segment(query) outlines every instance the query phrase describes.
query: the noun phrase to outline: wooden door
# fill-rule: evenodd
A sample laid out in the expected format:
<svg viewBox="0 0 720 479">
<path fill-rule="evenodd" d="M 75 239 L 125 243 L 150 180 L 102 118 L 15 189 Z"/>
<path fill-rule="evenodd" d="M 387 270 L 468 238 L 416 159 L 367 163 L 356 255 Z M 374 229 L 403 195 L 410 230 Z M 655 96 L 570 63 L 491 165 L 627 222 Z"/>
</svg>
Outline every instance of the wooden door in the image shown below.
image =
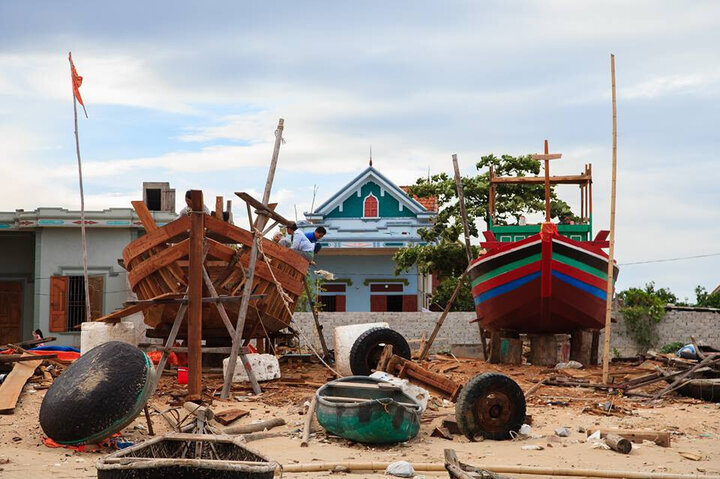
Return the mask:
<svg viewBox="0 0 720 479">
<path fill-rule="evenodd" d="M 0 345 L 10 343 L 21 341 L 22 296 L 22 282 L 18 281 L 0 281 Z"/>
<path fill-rule="evenodd" d="M 383 295 L 370 295 L 370 312 L 387 312 L 387 296 Z"/>
<path fill-rule="evenodd" d="M 54 276 L 50 278 L 50 311 L 49 326 L 50 332 L 61 332 L 66 331 L 67 327 L 68 291 L 68 276 Z"/>
</svg>

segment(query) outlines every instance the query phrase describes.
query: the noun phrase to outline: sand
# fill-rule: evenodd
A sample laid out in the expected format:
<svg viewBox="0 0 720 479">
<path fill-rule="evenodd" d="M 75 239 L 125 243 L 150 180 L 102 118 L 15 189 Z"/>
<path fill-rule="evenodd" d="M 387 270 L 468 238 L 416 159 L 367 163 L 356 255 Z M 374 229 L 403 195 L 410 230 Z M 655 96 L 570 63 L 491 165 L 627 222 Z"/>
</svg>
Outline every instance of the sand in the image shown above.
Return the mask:
<svg viewBox="0 0 720 479">
<path fill-rule="evenodd" d="M 444 448 L 455 448 L 461 461 L 476 465 L 512 465 L 704 474 L 720 474 L 720 406 L 683 398 L 668 399 L 659 404 L 647 405 L 640 399 L 618 399 L 613 403 L 622 407 L 618 415 L 604 416 L 589 408 L 608 400 L 609 396 L 592 390 L 562 387 L 542 387 L 528 403 L 528 412 L 533 418 L 531 438 L 515 441 L 485 441 L 473 443 L 457 436 L 451 441 L 429 436 L 444 415 L 454 411 L 454 405 L 438 399 L 439 409 L 428 410 L 419 436 L 408 443 L 391 446 L 366 446 L 327 436 L 317 425 L 308 448 L 300 448 L 300 434 L 304 418 L 302 404 L 314 394 L 314 387 L 292 386 L 274 382 L 264 384 L 266 392 L 261 398 L 247 397 L 246 389 L 238 388 L 233 395 L 248 398 L 243 401 L 221 401 L 215 398 L 211 407 L 216 411 L 239 407 L 249 410 L 250 414 L 234 424 L 244 424 L 274 417 L 284 417 L 288 425 L 272 430 L 286 432 L 290 436 L 265 439 L 250 443 L 249 447 L 282 464 L 307 463 L 316 461 L 343 462 L 389 461 L 430 462 L 442 463 Z M 32 384 L 27 384 L 14 414 L 0 416 L 0 459 L 1 477 L 10 479 L 46 476 L 61 478 L 96 478 L 95 461 L 107 453 L 81 453 L 66 449 L 51 449 L 42 444 L 43 435 L 37 420 L 44 390 L 34 391 Z M 583 430 L 599 427 L 671 431 L 672 447 L 664 448 L 651 443 L 636 444 L 628 456 L 610 450 L 593 449 Z M 539 368 L 519 366 L 493 369 L 506 371 L 526 390 L 540 374 Z M 325 380 L 327 373 L 316 366 L 297 366 L 282 373 L 312 383 Z M 151 400 L 151 406 L 164 410 L 172 399 L 170 393 L 178 390 L 171 377 L 165 377 L 157 395 Z M 122 432 L 127 439 L 138 441 L 147 438 L 145 417 L 141 416 Z M 341 476 L 362 477 L 384 477 L 382 472 L 335 473 L 314 472 L 287 475 L 300 478 Z M 491 367 L 474 363 L 465 363 L 448 374 L 458 381 Z M 156 433 L 168 432 L 169 427 L 160 417 L 152 415 Z M 207 377 L 208 395 L 217 389 L 220 379 Z M 559 427 L 567 427 L 571 435 L 566 438 L 555 437 L 554 430 Z M 700 461 L 684 458 L 679 452 L 687 452 L 702 456 Z M 445 472 L 420 473 L 424 477 L 448 477 Z M 531 444 L 543 446 L 539 451 L 523 450 L 522 446 Z"/>
</svg>

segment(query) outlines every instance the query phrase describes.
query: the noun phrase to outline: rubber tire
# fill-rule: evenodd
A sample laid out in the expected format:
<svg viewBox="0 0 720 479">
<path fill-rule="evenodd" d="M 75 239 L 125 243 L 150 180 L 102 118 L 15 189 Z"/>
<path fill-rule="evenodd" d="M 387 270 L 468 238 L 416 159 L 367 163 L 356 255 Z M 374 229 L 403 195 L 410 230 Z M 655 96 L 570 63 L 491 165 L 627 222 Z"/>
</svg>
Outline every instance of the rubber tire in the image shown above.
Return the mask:
<svg viewBox="0 0 720 479">
<path fill-rule="evenodd" d="M 409 344 L 401 334 L 389 328 L 377 327 L 366 331 L 357 338 L 352 347 L 350 353 L 350 367 L 353 375 L 357 375 L 366 376 L 371 374 L 377 364 L 370 364 L 368 361 L 368 355 L 376 348 L 382 344 L 391 344 L 393 347 L 393 354 L 400 356 L 407 359 L 411 359 L 411 352 Z"/>
<path fill-rule="evenodd" d="M 512 439 L 511 432 L 516 433 L 524 422 L 526 414 L 526 404 L 523 391 L 516 382 L 504 374 L 496 373 L 484 373 L 471 378 L 463 388 L 456 402 L 456 419 L 459 429 L 469 440 L 474 441 L 477 436 L 481 436 L 487 439 L 498 440 Z M 500 431 L 492 431 L 485 429 L 480 418 L 477 418 L 474 412 L 474 406 L 476 402 L 494 391 L 502 392 L 514 406 L 508 419 Z"/>
</svg>

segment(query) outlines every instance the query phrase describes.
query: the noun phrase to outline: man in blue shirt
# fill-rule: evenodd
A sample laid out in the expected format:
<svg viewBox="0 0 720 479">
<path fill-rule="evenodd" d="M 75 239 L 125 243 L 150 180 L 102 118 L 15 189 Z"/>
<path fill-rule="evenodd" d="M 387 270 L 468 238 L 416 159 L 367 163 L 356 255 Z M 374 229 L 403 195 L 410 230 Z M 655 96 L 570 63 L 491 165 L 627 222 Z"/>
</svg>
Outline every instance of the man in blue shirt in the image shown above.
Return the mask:
<svg viewBox="0 0 720 479">
<path fill-rule="evenodd" d="M 322 226 L 318 226 L 313 233 L 312 231 L 304 234 L 310 242 L 314 244 L 314 254 L 317 254 L 320 250 L 322 246 L 318 241 L 322 239 L 326 234 L 326 229 Z"/>
</svg>

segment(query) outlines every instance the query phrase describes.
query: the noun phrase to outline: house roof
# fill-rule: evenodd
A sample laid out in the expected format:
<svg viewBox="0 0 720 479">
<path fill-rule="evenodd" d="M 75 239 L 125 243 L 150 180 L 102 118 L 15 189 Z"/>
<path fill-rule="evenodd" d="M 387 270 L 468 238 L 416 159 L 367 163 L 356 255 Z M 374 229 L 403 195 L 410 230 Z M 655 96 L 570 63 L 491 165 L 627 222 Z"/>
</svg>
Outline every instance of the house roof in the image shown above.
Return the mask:
<svg viewBox="0 0 720 479">
<path fill-rule="evenodd" d="M 411 211 L 416 214 L 426 214 L 433 210 L 429 210 L 417 200 L 411 197 L 403 190 L 373 167 L 369 166 L 332 196 L 322 204 L 312 213 L 305 213 L 306 216 L 315 215 L 324 215 L 330 213 L 337 206 L 350 196 L 354 191 L 368 181 L 372 180 L 376 182 L 383 188 L 397 198 L 401 202 Z"/>
<path fill-rule="evenodd" d="M 435 196 L 426 197 L 422 198 L 415 195 L 410 195 L 409 190 L 410 186 L 400 186 L 400 190 L 401 189 L 412 198 L 421 204 L 427 211 L 436 212 L 438 211 L 437 197 Z"/>
</svg>

